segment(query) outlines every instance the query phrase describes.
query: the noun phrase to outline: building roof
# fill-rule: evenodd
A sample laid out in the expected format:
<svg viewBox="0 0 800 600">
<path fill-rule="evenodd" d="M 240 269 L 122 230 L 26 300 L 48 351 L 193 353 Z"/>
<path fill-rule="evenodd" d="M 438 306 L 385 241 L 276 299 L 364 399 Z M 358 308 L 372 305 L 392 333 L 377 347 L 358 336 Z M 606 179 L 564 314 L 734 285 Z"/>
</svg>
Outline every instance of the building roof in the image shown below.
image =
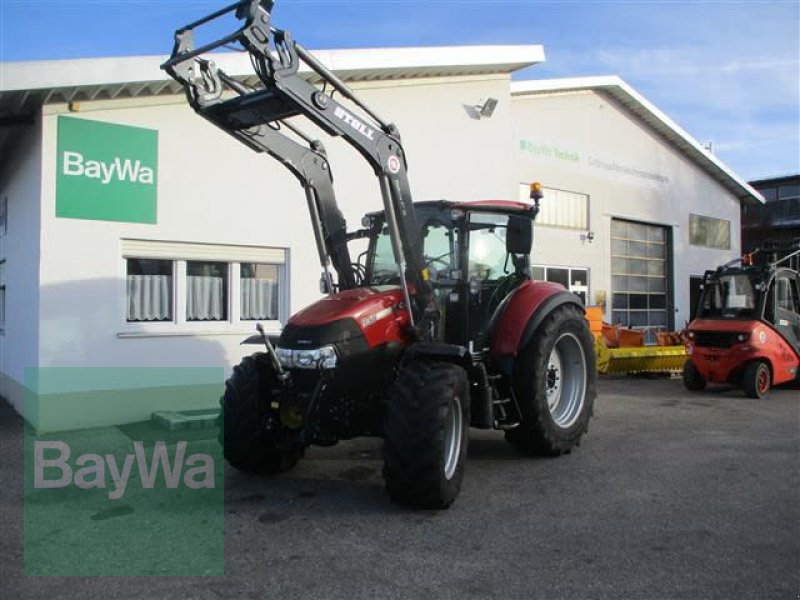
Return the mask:
<svg viewBox="0 0 800 600">
<path fill-rule="evenodd" d="M 0 118 L 5 120 L 25 115 L 47 102 L 149 96 L 183 93 L 182 87 L 159 68 L 167 56 L 142 56 L 0 63 Z M 544 51 L 541 45 L 505 45 L 501 46 L 465 46 L 322 50 L 313 52 L 319 60 L 346 81 L 397 80 L 415 78 L 499 74 L 506 74 L 544 61 Z M 206 55 L 230 75 L 251 84 L 258 82 L 246 52 L 229 52 Z M 303 64 L 299 70 L 311 79 L 313 73 Z"/>
<path fill-rule="evenodd" d="M 158 67 L 168 56 L 140 56 L 0 63 L 0 156 L 7 155 L 19 127 L 33 123 L 42 106 L 48 103 L 146 97 L 180 94 L 183 88 Z M 541 45 L 498 45 L 490 46 L 423 47 L 326 50 L 314 51 L 315 56 L 342 79 L 349 82 L 459 76 L 506 74 L 544 61 L 544 51 Z M 247 52 L 228 52 L 208 55 L 228 74 L 250 85 L 259 85 Z M 309 80 L 314 81 L 317 75 L 302 64 L 299 72 L 307 74 Z"/>
<path fill-rule="evenodd" d="M 592 77 L 568 78 L 512 82 L 512 97 L 519 97 L 544 95 L 592 90 L 608 97 L 638 118 L 676 149 L 743 202 L 763 204 L 765 200 L 761 194 L 659 109 L 645 98 L 618 76 L 597 76 Z"/>
<path fill-rule="evenodd" d="M 753 187 L 758 188 L 769 187 L 777 185 L 781 185 L 800 184 L 800 173 L 796 174 L 788 174 L 754 180 L 749 182 Z"/>
</svg>

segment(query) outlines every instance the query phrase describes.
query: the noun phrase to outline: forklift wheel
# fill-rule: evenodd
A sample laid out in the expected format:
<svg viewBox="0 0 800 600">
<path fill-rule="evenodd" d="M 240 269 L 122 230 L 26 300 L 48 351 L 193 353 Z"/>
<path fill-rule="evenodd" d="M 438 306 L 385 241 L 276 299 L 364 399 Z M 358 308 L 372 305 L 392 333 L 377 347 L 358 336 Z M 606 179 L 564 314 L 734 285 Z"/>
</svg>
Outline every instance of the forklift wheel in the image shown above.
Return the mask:
<svg viewBox="0 0 800 600">
<path fill-rule="evenodd" d="M 281 440 L 281 434 L 285 431 L 278 418 L 267 420 L 269 396 L 276 385 L 276 376 L 266 354 L 257 353 L 243 359 L 240 364 L 234 367 L 233 374 L 226 382 L 224 394 L 221 399 L 222 409 L 222 422 L 219 435 L 225 458 L 235 468 L 245 472 L 272 473 L 286 471 L 294 467 L 304 453 L 304 445 L 292 440 Z M 270 428 L 269 423 L 278 423 Z"/>
<path fill-rule="evenodd" d="M 761 399 L 766 395 L 769 390 L 771 383 L 771 373 L 769 367 L 765 361 L 757 361 L 747 365 L 743 372 L 743 385 L 745 393 L 752 398 Z"/>
<path fill-rule="evenodd" d="M 544 321 L 535 334 L 532 341 L 517 357 L 514 368 L 514 388 L 523 419 L 519 426 L 506 432 L 506 439 L 522 453 L 555 456 L 568 453 L 588 430 L 588 424 L 593 412 L 596 376 L 594 344 L 582 312 L 576 307 L 566 305 L 556 309 Z"/>
<path fill-rule="evenodd" d="M 697 369 L 691 360 L 687 360 L 684 365 L 683 372 L 683 382 L 686 389 L 692 391 L 702 391 L 706 386 L 706 380 Z"/>
<path fill-rule="evenodd" d="M 444 362 L 409 360 L 401 368 L 384 412 L 384 475 L 387 491 L 393 501 L 415 508 L 430 509 L 445 509 L 454 501 L 460 490 L 467 455 L 470 393 L 466 372 L 459 366 Z"/>
</svg>

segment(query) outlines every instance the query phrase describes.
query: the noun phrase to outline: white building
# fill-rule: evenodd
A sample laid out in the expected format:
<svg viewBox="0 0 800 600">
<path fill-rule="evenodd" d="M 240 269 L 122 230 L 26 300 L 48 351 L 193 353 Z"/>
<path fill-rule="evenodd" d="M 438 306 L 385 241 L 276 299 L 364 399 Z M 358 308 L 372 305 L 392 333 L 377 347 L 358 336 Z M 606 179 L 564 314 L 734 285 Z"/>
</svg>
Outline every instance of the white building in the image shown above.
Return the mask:
<svg viewBox="0 0 800 600">
<path fill-rule="evenodd" d="M 290 174 L 272 159 L 254 153 L 193 113 L 177 85 L 158 69 L 161 56 L 1 64 L 0 69 L 0 289 L 0 393 L 21 411 L 26 367 L 231 366 L 251 349 L 238 344 L 259 319 L 277 331 L 290 314 L 318 298 L 318 262 L 302 190 Z M 606 301 L 606 318 L 638 326 L 681 327 L 689 315 L 689 279 L 739 253 L 739 203 L 762 201 L 761 196 L 620 79 L 511 82 L 512 72 L 544 60 L 540 46 L 506 46 L 322 51 L 316 55 L 352 86 L 375 111 L 398 124 L 409 160 L 409 175 L 415 199 L 517 198 L 522 185 L 538 179 L 546 188 L 542 221 L 535 234 L 534 250 L 538 276 L 562 280 L 590 303 Z M 364 212 L 381 208 L 376 179 L 362 158 L 340 140 L 327 138 L 309 126 L 326 144 L 334 173 L 337 197 L 352 228 Z M 246 56 L 227 53 L 217 61 L 225 71 L 246 81 L 252 71 Z M 480 118 L 475 109 L 491 97 L 499 101 L 491 118 Z"/>
</svg>

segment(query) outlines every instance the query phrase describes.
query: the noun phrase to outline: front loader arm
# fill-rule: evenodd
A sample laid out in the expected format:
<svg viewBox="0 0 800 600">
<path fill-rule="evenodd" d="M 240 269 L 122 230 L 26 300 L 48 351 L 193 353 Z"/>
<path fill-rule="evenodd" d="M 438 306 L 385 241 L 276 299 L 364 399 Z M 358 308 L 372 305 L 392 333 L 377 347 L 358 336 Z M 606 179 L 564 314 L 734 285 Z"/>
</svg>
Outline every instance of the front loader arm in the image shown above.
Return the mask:
<svg viewBox="0 0 800 600">
<path fill-rule="evenodd" d="M 343 138 L 370 163 L 378 179 L 388 226 L 407 302 L 420 337 L 431 337 L 438 313 L 423 259 L 422 245 L 416 221 L 407 174 L 407 165 L 397 128 L 383 120 L 359 100 L 346 84 L 291 38 L 290 33 L 271 27 L 270 15 L 274 2 L 270 0 L 243 0 L 178 30 L 172 56 L 161 67 L 183 85 L 190 102 L 197 112 L 254 149 L 268 152 L 286 164 L 297 175 L 295 162 L 285 160 L 285 149 L 270 132 L 259 134 L 256 142 L 252 134 L 296 116 L 305 116 L 330 135 Z M 201 55 L 232 43 L 239 43 L 249 54 L 257 75 L 264 87 L 247 91 L 237 90 L 238 94 L 230 99 L 215 91 L 214 70 Z M 342 263 L 346 262 L 350 273 L 345 237 L 338 229 L 331 235 L 332 213 L 341 214 L 338 210 L 317 201 L 325 244 L 325 250 L 331 257 L 342 282 Z M 244 24 L 233 33 L 199 48 L 194 48 L 193 29 L 231 12 Z M 302 62 L 324 83 L 321 90 L 298 73 Z M 336 93 L 357 107 L 358 111 L 353 111 L 333 97 Z M 237 83 L 222 73 L 219 80 L 230 87 Z M 332 207 L 336 206 L 331 186 L 330 201 Z M 414 285 L 413 299 L 408 284 Z"/>
</svg>

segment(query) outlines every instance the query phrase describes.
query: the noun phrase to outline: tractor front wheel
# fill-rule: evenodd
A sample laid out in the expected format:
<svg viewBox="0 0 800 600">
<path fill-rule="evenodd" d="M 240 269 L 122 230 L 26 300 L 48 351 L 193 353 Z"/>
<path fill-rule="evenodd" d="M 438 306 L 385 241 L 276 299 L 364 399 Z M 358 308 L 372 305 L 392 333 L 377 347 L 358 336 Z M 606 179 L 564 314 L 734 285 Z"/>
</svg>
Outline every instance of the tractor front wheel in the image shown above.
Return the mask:
<svg viewBox="0 0 800 600">
<path fill-rule="evenodd" d="M 245 472 L 271 473 L 285 471 L 294 467 L 304 453 L 304 446 L 293 437 L 281 423 L 279 416 L 270 409 L 269 405 L 273 392 L 278 386 L 277 376 L 266 354 L 258 353 L 244 358 L 240 364 L 234 367 L 232 376 L 226 381 L 224 394 L 221 399 L 222 411 L 219 437 L 225 457 L 233 467 Z"/>
<path fill-rule="evenodd" d="M 466 372 L 460 367 L 449 363 L 433 361 L 409 360 L 401 367 L 384 412 L 384 475 L 387 492 L 393 501 L 415 508 L 440 509 L 449 507 L 459 493 L 464 473 L 468 445 L 469 407 L 470 393 Z"/>
<path fill-rule="evenodd" d="M 742 382 L 745 393 L 752 398 L 761 399 L 766 395 L 770 388 L 771 382 L 771 374 L 770 369 L 766 362 L 762 361 L 757 361 L 747 365 L 743 372 L 742 378 Z"/>
<path fill-rule="evenodd" d="M 522 418 L 519 426 L 506 432 L 506 439 L 523 453 L 555 456 L 569 452 L 587 431 L 594 404 L 596 376 L 594 345 L 582 312 L 576 307 L 569 305 L 557 308 L 542 323 L 528 346 L 518 355 L 514 367 L 514 387 Z"/>
<path fill-rule="evenodd" d="M 691 360 L 687 360 L 684 365 L 682 376 L 685 388 L 690 391 L 702 391 L 706 386 L 706 381 L 702 374 L 700 373 Z"/>
</svg>

